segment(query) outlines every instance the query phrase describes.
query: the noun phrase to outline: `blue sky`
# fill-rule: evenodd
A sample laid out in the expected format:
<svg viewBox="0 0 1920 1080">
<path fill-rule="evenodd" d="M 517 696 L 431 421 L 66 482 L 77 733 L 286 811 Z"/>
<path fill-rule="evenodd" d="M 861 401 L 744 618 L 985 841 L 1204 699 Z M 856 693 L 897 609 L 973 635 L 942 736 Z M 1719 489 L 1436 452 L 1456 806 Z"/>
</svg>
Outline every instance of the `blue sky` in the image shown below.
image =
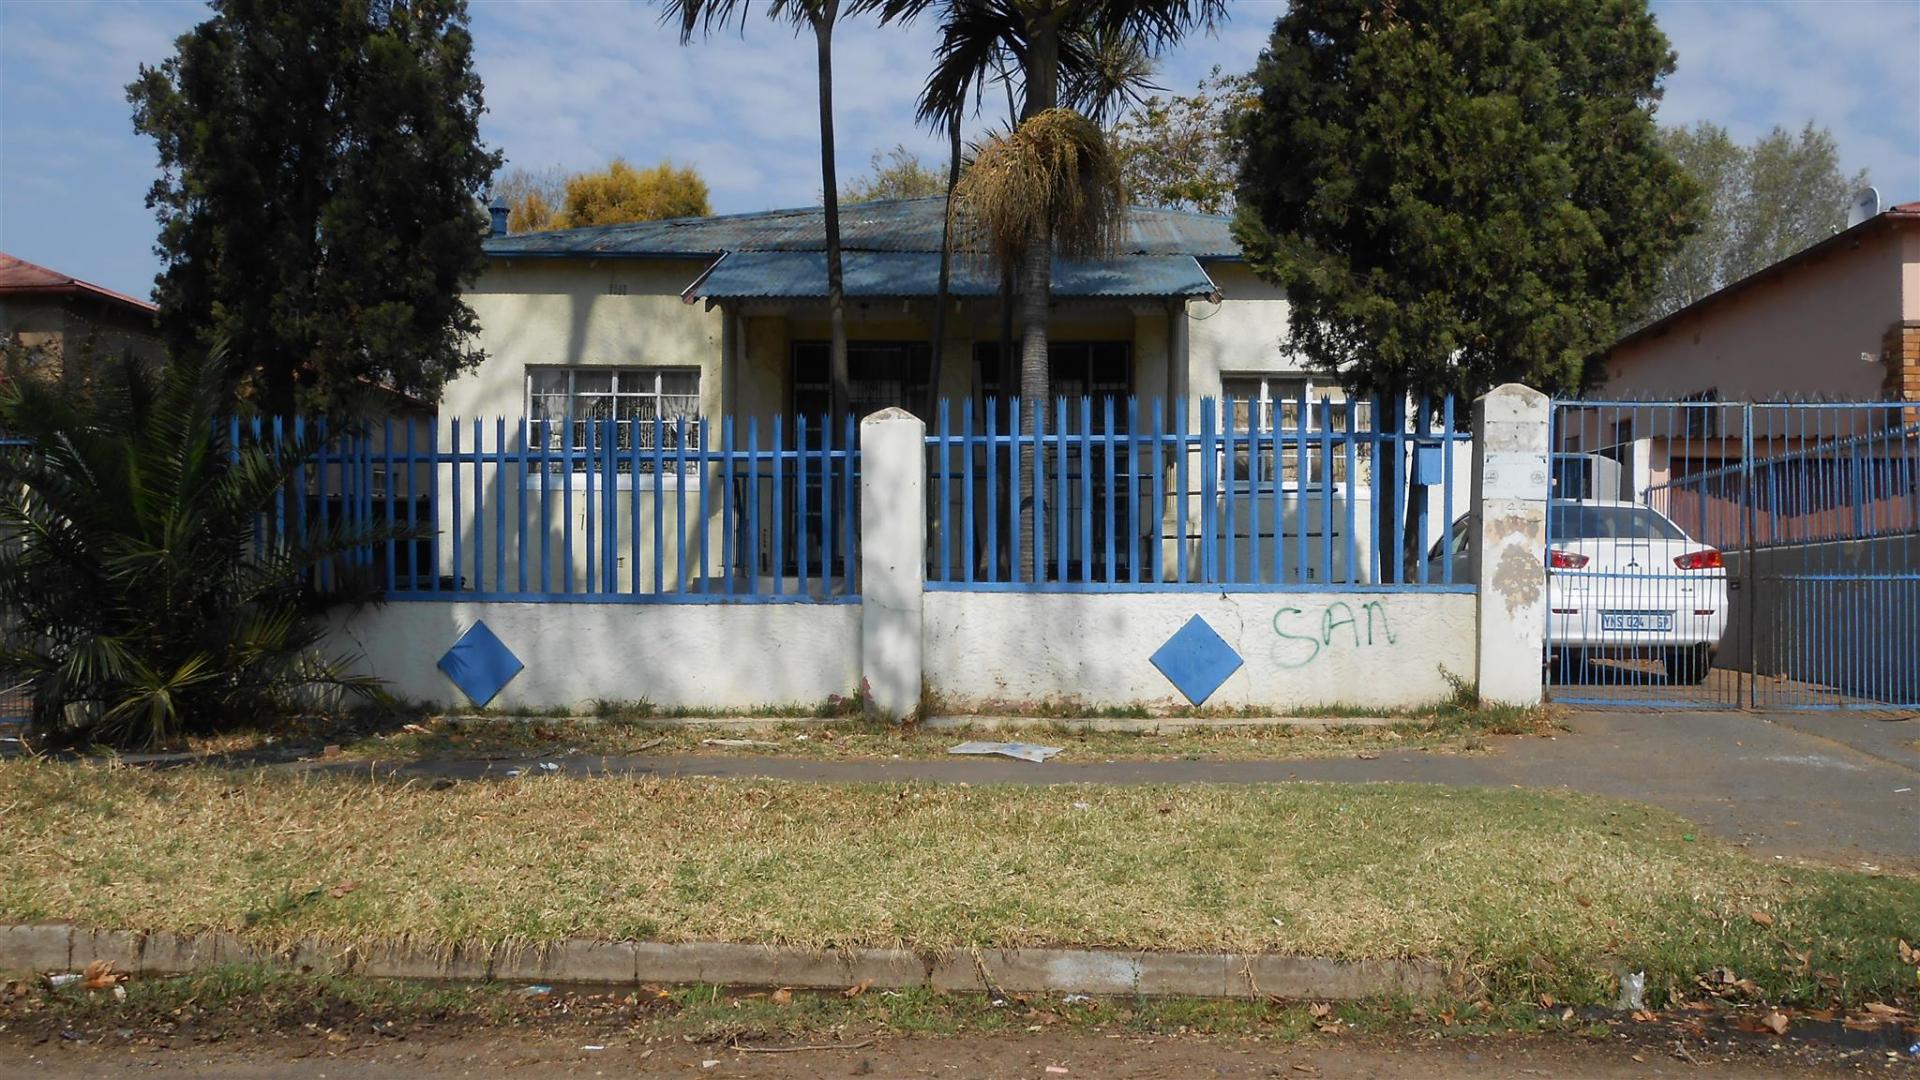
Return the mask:
<svg viewBox="0 0 1920 1080">
<path fill-rule="evenodd" d="M 626 0 L 471 0 L 472 22 L 488 106 L 483 135 L 516 165 L 594 167 L 617 155 L 644 164 L 667 156 L 700 169 L 722 213 L 815 202 L 819 187 L 812 44 L 782 27 L 756 21 L 747 32 L 681 47 L 649 3 Z M 0 0 L 0 250 L 136 295 L 147 296 L 158 264 L 150 249 L 156 226 L 142 199 L 155 174 L 153 147 L 132 131 L 123 89 L 140 65 L 168 56 L 172 39 L 206 16 L 204 4 L 187 0 L 92 2 L 85 0 Z M 1834 130 L 1847 169 L 1867 168 L 1887 203 L 1920 199 L 1920 0 L 1678 0 L 1654 5 L 1679 57 L 1659 115 L 1667 124 L 1713 119 L 1747 140 L 1778 124 L 1796 128 L 1810 119 Z M 938 142 L 913 128 L 910 109 L 931 47 L 932 31 L 849 25 L 838 34 L 836 88 L 839 163 L 843 175 L 863 170 L 873 153 L 903 142 L 936 157 Z M 1283 0 L 1233 0 L 1231 20 L 1215 36 L 1193 40 L 1164 58 L 1159 81 L 1169 89 L 1187 90 L 1216 63 L 1233 71 L 1250 69 Z"/>
</svg>

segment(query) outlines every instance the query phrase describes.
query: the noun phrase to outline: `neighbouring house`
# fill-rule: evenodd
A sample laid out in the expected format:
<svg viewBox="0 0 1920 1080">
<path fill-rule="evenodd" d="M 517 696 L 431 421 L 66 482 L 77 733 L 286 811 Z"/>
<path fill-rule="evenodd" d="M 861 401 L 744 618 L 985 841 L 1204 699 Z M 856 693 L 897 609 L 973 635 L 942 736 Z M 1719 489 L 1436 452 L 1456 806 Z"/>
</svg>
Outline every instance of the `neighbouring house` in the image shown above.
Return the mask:
<svg viewBox="0 0 1920 1080">
<path fill-rule="evenodd" d="M 1602 359 L 1605 374 L 1594 396 L 1681 400 L 1764 401 L 1798 397 L 1803 399 L 1920 401 L 1920 201 L 1892 207 L 1629 334 L 1608 349 Z"/>
<path fill-rule="evenodd" d="M 1586 397 L 1620 404 L 1562 411 L 1554 445 L 1569 467 L 1581 456 L 1619 461 L 1618 471 L 1598 470 L 1602 489 L 1617 475 L 1621 497 L 1634 498 L 1687 476 L 1727 468 L 1742 460 L 1749 441 L 1767 459 L 1794 454 L 1802 447 L 1903 428 L 1920 421 L 1920 408 L 1853 410 L 1840 428 L 1830 412 L 1817 430 L 1811 412 L 1802 417 L 1783 409 L 1761 411 L 1759 429 L 1743 432 L 1740 402 L 1920 402 L 1920 201 L 1894 206 L 1623 337 L 1601 355 L 1603 375 Z M 1635 402 L 1678 403 L 1672 407 L 1631 405 Z"/>
<path fill-rule="evenodd" d="M 155 305 L 0 251 L 0 340 L 18 350 L 18 360 L 31 374 L 54 380 L 84 379 L 91 364 L 128 354 L 155 362 L 164 358 L 164 348 L 154 327 Z"/>
</svg>

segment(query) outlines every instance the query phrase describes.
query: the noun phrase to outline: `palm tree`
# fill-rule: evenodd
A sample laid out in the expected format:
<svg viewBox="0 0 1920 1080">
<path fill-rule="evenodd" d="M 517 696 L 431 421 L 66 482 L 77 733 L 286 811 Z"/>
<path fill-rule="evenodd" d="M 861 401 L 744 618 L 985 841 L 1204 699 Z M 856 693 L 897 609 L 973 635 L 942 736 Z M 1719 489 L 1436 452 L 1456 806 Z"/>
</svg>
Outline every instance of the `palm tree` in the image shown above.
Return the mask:
<svg viewBox="0 0 1920 1080">
<path fill-rule="evenodd" d="M 771 20 L 793 24 L 797 31 L 810 30 L 815 38 L 821 142 L 821 164 L 830 332 L 829 372 L 833 418 L 838 419 L 850 406 L 850 397 L 841 244 L 839 224 L 832 89 L 832 33 L 841 15 L 877 6 L 877 0 L 794 0 L 767 0 L 765 9 Z M 666 0 L 663 21 L 679 23 L 682 44 L 690 42 L 696 30 L 709 34 L 737 20 L 743 29 L 750 14 L 752 0 Z"/>
<path fill-rule="evenodd" d="M 1113 32 L 1094 27 L 1084 28 L 1066 57 L 1076 65 L 1062 72 L 1067 103 L 1103 126 L 1126 104 L 1138 100 L 1146 90 L 1159 89 L 1151 83 L 1152 63 L 1138 42 L 1116 36 Z M 934 93 L 931 86 L 919 102 L 917 119 L 935 128 L 943 127 L 951 149 L 946 196 L 950 211 L 963 166 L 962 126 L 970 91 L 977 108 L 984 91 L 984 73 L 962 76 L 963 84 L 953 93 Z M 937 407 L 952 258 L 953 216 L 950 212 L 943 224 L 936 303 L 931 330 L 932 355 L 927 406 L 929 417 Z M 1011 351 L 1013 282 L 1011 266 L 1001 274 L 1002 355 Z M 990 64 L 1009 92 L 1008 129 L 1019 127 L 1020 113 L 1012 101 L 1010 69 L 1014 61 L 1002 51 Z"/>
<path fill-rule="evenodd" d="M 1144 60 L 1198 29 L 1210 29 L 1226 16 L 1226 0 L 857 0 L 863 8 L 877 9 L 883 22 L 908 21 L 937 8 L 941 17 L 941 36 L 922 98 L 922 115 L 945 117 L 965 108 L 968 94 L 1010 57 L 1024 81 L 1019 116 L 1022 125 L 1060 106 L 1064 89 L 1072 94 L 1085 85 L 1070 74 L 1099 71 L 1102 63 L 1098 50 L 1129 42 Z M 1020 434 L 1030 437 L 1037 431 L 1038 413 L 1049 391 L 1048 326 L 1054 236 L 1052 223 L 1042 222 L 1022 251 L 1017 274 L 1022 309 L 1021 396 L 1031 406 L 1023 411 Z M 1021 530 L 1030 531 L 1032 508 L 1023 506 Z"/>
</svg>

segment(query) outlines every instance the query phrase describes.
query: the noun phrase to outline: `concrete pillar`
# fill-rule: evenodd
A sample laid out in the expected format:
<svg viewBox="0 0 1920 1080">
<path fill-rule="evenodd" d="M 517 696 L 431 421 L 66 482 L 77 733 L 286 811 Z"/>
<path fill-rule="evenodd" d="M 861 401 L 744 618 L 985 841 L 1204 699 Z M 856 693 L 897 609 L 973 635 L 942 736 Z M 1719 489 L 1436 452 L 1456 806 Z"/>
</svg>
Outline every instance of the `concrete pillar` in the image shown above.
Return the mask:
<svg viewBox="0 0 1920 1080">
<path fill-rule="evenodd" d="M 926 462 L 924 422 L 901 408 L 888 408 L 862 419 L 860 426 L 860 503 L 862 630 L 862 681 L 868 714 L 895 722 L 912 716 L 920 706 L 923 667 L 922 616 L 924 587 L 927 514 L 924 492 Z"/>
<path fill-rule="evenodd" d="M 1472 502 L 1475 518 L 1468 550 L 1468 579 L 1477 583 L 1477 683 L 1482 702 L 1535 705 L 1542 699 L 1547 596 L 1546 515 L 1549 486 L 1549 398 L 1519 384 L 1505 384 L 1476 400 L 1473 410 L 1474 452 Z"/>
</svg>

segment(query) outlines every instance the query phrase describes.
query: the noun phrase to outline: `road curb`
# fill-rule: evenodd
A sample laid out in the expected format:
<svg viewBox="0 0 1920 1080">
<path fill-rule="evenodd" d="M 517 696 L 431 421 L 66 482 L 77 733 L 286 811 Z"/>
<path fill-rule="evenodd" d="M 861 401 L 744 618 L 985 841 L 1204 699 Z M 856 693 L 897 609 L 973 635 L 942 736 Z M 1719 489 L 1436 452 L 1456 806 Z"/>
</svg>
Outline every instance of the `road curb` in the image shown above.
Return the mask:
<svg viewBox="0 0 1920 1080">
<path fill-rule="evenodd" d="M 1346 1000 L 1382 997 L 1430 998 L 1446 989 L 1446 971 L 1440 964 L 1422 961 L 1350 961 L 1269 954 L 1169 953 L 1071 949 L 965 949 L 923 953 L 905 949 L 830 950 L 730 943 L 667 943 L 571 939 L 523 949 L 445 949 L 393 940 L 368 949 L 306 938 L 290 947 L 264 950 L 221 930 L 189 934 L 98 929 L 56 923 L 0 926 L 0 971 L 67 971 L 101 960 L 130 975 L 179 975 L 240 963 L 297 971 L 385 978 L 613 986 L 678 983 L 840 989 L 864 983 L 875 989 L 1240 998 L 1275 997 Z"/>
</svg>

